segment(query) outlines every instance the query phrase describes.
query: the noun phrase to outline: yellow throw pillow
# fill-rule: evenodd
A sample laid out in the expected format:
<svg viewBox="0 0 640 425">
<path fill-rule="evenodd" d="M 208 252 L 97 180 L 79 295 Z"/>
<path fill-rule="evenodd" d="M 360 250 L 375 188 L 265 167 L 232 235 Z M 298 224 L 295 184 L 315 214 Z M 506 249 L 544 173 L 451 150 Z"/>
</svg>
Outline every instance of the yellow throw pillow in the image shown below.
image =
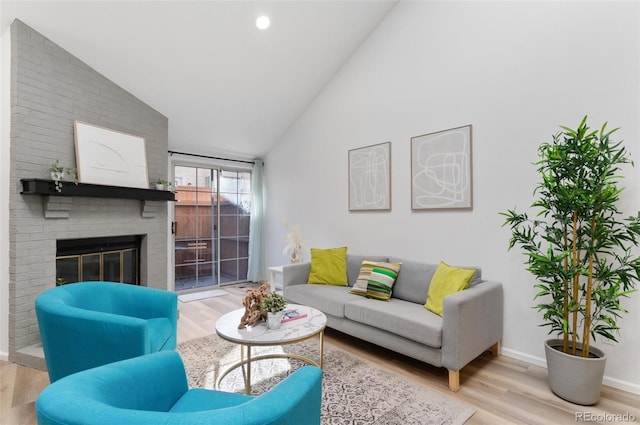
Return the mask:
<svg viewBox="0 0 640 425">
<path fill-rule="evenodd" d="M 311 262 L 310 271 L 307 284 L 323 284 L 339 286 L 348 286 L 347 269 L 346 254 L 347 256 L 347 247 L 339 247 L 341 248 L 321 249 L 311 249 Z"/>
<path fill-rule="evenodd" d="M 442 317 L 443 311 L 443 301 L 446 296 L 467 288 L 476 270 L 474 269 L 463 269 L 450 266 L 444 262 L 440 262 L 431 280 L 426 303 L 424 307 Z"/>
</svg>

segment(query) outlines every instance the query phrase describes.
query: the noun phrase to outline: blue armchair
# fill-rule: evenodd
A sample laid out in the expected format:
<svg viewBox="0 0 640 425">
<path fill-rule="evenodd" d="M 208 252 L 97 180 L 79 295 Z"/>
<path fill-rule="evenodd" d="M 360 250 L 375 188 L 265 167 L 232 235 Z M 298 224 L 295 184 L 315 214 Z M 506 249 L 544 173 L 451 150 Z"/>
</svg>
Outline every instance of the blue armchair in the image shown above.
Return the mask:
<svg viewBox="0 0 640 425">
<path fill-rule="evenodd" d="M 178 353 L 174 351 L 164 351 L 105 365 L 68 376 L 50 385 L 42 391 L 36 402 L 37 421 L 39 425 L 68 425 L 72 424 L 95 425 L 147 425 L 170 424 L 175 425 L 196 424 L 241 425 L 320 425 L 322 386 L 322 370 L 313 366 L 305 366 L 290 375 L 270 390 L 259 396 L 251 396 L 198 388 L 189 389 L 183 363 Z"/>
<path fill-rule="evenodd" d="M 79 282 L 49 289 L 38 296 L 35 302 L 36 313 L 42 341 L 47 368 L 51 382 L 73 373 L 109 363 L 163 350 L 175 350 L 177 334 L 177 294 L 170 292 L 151 288 L 112 282 Z"/>
</svg>

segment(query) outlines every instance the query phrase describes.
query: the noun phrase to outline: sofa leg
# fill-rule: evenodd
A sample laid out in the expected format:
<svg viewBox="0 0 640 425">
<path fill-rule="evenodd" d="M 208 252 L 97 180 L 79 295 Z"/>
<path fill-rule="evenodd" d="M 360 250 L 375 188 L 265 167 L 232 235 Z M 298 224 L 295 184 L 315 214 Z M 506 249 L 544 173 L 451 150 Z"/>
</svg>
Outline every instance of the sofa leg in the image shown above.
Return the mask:
<svg viewBox="0 0 640 425">
<path fill-rule="evenodd" d="M 458 392 L 460 388 L 460 376 L 459 371 L 455 371 L 449 370 L 449 389 L 453 392 Z"/>
<path fill-rule="evenodd" d="M 492 345 L 490 349 L 493 356 L 496 357 L 500 356 L 501 347 L 501 343 L 502 342 L 498 341 L 493 345 Z"/>
</svg>

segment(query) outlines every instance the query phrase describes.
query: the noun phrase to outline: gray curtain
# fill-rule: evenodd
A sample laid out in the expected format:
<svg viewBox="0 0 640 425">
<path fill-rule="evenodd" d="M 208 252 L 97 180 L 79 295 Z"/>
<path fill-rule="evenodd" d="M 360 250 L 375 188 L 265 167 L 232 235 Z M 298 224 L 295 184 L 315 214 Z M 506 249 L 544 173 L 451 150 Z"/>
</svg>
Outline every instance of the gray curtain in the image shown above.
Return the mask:
<svg viewBox="0 0 640 425">
<path fill-rule="evenodd" d="M 252 192 L 251 207 L 251 214 L 249 242 L 249 259 L 247 279 L 253 282 L 260 282 L 266 280 L 265 262 L 263 244 L 264 246 L 264 216 L 263 193 L 263 162 L 260 160 L 256 160 L 253 167 L 251 179 L 251 188 Z"/>
</svg>

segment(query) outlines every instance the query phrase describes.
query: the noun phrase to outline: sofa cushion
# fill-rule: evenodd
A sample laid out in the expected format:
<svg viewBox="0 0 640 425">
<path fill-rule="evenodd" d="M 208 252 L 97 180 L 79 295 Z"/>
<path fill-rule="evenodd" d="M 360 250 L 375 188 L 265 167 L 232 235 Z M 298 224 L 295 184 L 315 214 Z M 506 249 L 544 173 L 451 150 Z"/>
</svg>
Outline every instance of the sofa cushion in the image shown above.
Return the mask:
<svg viewBox="0 0 640 425">
<path fill-rule="evenodd" d="M 362 262 L 366 260 L 374 262 L 388 262 L 389 258 L 382 256 L 367 256 L 347 254 L 347 270 L 349 286 L 353 286 L 355 283 L 360 273 Z"/>
<path fill-rule="evenodd" d="M 353 301 L 345 305 L 345 317 L 351 320 L 380 329 L 435 348 L 441 347 L 443 318 L 425 309 L 422 305 L 392 298 L 389 302 L 380 302 L 376 300 L 359 297 L 358 301 Z"/>
<path fill-rule="evenodd" d="M 437 264 L 432 264 L 414 261 L 409 261 L 394 257 L 390 257 L 390 262 L 402 263 L 402 266 L 393 289 L 392 297 L 402 300 L 424 305 L 426 301 L 429 283 L 437 267 Z"/>
<path fill-rule="evenodd" d="M 475 272 L 469 284 L 469 287 L 473 286 L 483 281 L 482 276 L 482 270 L 480 267 L 472 266 L 457 266 L 459 267 L 467 269 L 475 269 Z"/>
<path fill-rule="evenodd" d="M 326 314 L 342 318 L 345 318 L 345 304 L 362 298 L 355 295 L 349 294 L 349 287 L 344 287 L 325 285 L 293 285 L 285 287 L 284 292 L 285 298 L 291 302 L 316 308 Z"/>
<path fill-rule="evenodd" d="M 339 247 L 341 248 L 321 249 L 311 249 L 311 261 L 310 270 L 307 283 L 312 284 L 322 284 L 342 286 L 348 286 L 347 269 L 347 247 Z"/>
<path fill-rule="evenodd" d="M 476 271 L 475 269 L 464 269 L 450 266 L 444 262 L 441 262 L 433 276 L 429 286 L 427 300 L 424 307 L 433 312 L 441 316 L 443 312 L 443 299 L 448 295 L 462 290 L 467 288 L 472 278 Z"/>
<path fill-rule="evenodd" d="M 433 276 L 439 264 L 434 264 L 414 261 L 410 261 L 395 257 L 390 257 L 388 262 L 397 262 L 403 264 L 393 288 L 392 298 L 395 298 L 424 305 L 426 302 L 429 286 Z M 464 268 L 472 268 L 476 270 L 469 285 L 472 286 L 482 281 L 481 267 L 461 267 Z"/>
</svg>

